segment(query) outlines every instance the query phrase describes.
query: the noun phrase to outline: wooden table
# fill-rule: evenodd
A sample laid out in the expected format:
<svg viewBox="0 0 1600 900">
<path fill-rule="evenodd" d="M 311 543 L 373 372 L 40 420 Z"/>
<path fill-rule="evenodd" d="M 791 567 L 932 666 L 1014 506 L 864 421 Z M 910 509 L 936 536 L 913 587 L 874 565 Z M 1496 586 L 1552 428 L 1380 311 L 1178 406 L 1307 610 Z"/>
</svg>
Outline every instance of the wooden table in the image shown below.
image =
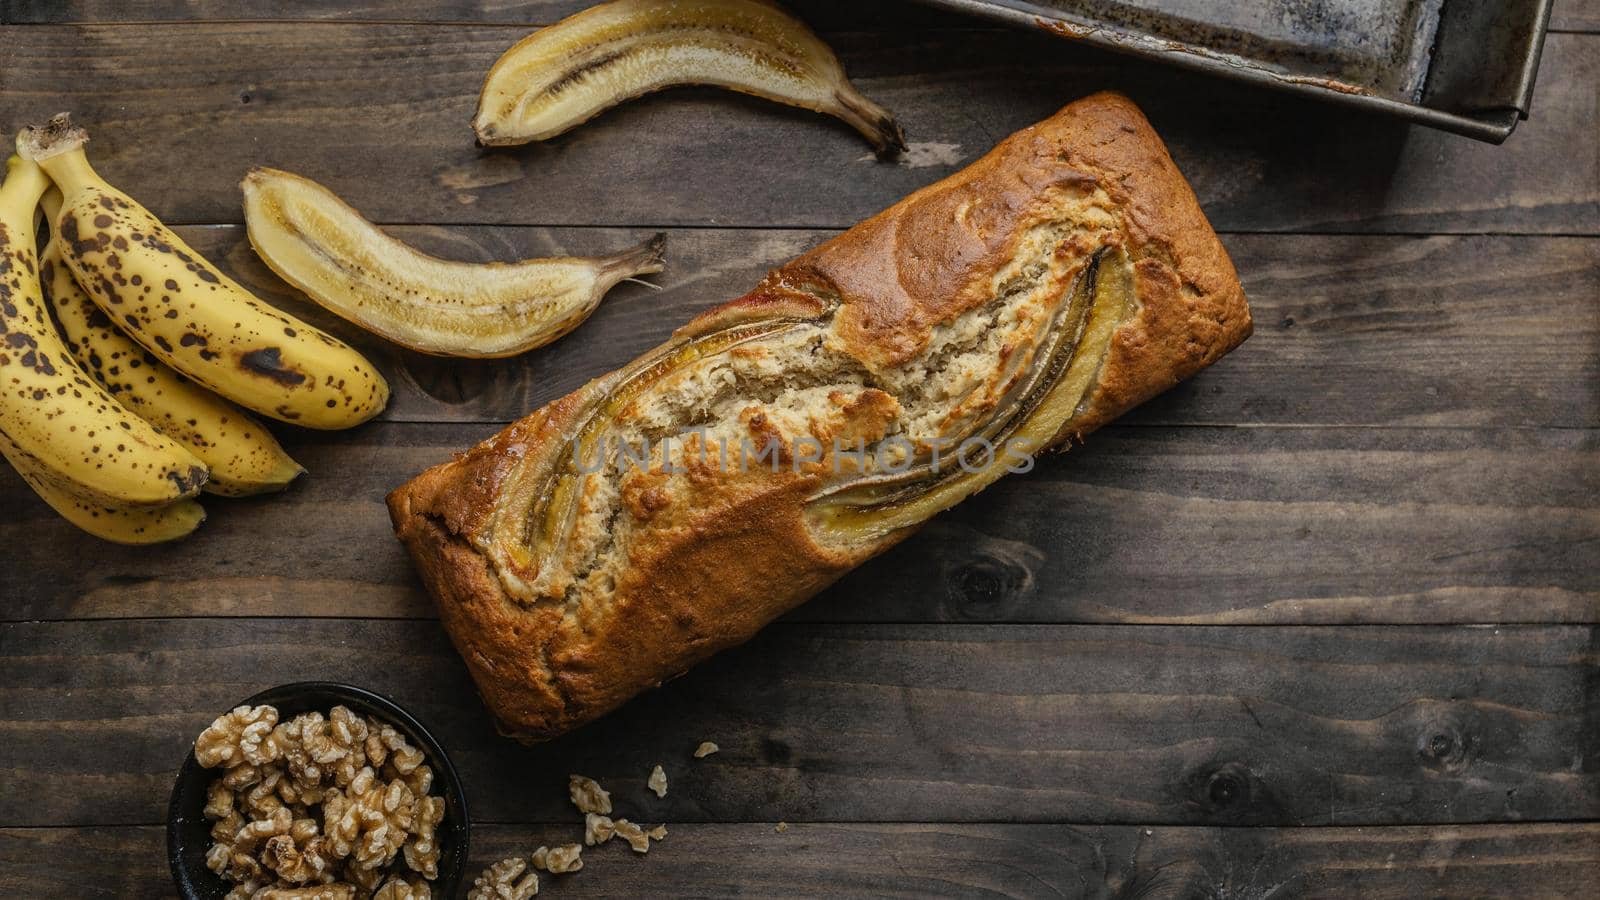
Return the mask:
<svg viewBox="0 0 1600 900">
<path fill-rule="evenodd" d="M 905 166 L 877 164 L 849 129 L 813 115 L 707 89 L 678 90 L 633 103 L 542 147 L 480 153 L 467 127 L 483 71 L 528 28 L 583 5 L 569 0 L 291 2 L 287 0 L 0 0 L 0 127 L 71 109 L 92 131 L 95 164 L 253 290 L 351 339 L 385 366 L 395 398 L 381 421 L 342 435 L 279 432 L 311 473 L 279 498 L 207 504 L 211 518 L 193 540 L 157 549 L 122 549 L 86 538 L 52 515 L 8 469 L 0 473 L 0 894 L 13 898 L 169 895 L 162 829 L 172 776 L 195 734 L 217 713 L 264 686 L 307 678 L 345 679 L 390 694 L 435 728 L 468 782 L 475 866 L 578 834 L 565 776 L 580 771 L 610 786 L 624 815 L 672 830 L 646 859 L 615 843 L 589 852 L 582 874 L 546 881 L 546 895 L 991 894 L 1093 896 L 1576 896 L 1600 878 L 1600 122 L 1600 2 L 1561 0 L 1546 44 L 1532 117 L 1500 148 L 893 3 L 802 2 L 866 93 L 896 111 L 919 149 Z M 528 750 L 496 736 L 390 530 L 381 497 L 412 474 L 658 342 L 696 311 L 742 292 L 767 268 L 956 168 L 1074 97 L 1108 86 L 1126 90 L 1148 110 L 1232 253 L 1252 301 L 1257 334 L 1229 358 L 1065 455 L 985 492 L 742 647 L 562 741 Z M 243 240 L 238 179 L 255 163 L 306 173 L 428 251 L 470 259 L 611 251 L 660 228 L 671 235 L 661 293 L 624 284 L 572 338 L 512 361 L 447 363 L 397 351 L 324 316 L 267 273 Z M 671 794 L 658 802 L 643 784 L 657 762 L 669 771 Z M 689 752 L 708 738 L 723 750 L 699 762 Z"/>
</svg>

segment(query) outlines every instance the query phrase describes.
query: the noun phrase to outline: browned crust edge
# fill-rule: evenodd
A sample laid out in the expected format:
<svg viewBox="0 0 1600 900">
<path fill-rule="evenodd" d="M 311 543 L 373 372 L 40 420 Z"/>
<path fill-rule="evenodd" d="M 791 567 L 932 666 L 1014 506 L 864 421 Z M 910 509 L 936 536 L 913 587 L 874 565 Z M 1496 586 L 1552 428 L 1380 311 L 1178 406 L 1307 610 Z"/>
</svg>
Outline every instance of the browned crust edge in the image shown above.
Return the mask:
<svg viewBox="0 0 1600 900">
<path fill-rule="evenodd" d="M 993 271 L 1028 200 L 1053 183 L 1086 183 L 1103 187 L 1122 211 L 1126 248 L 1134 260 L 1138 310 L 1118 330 L 1085 411 L 1057 444 L 1080 437 L 1198 371 L 1241 343 L 1252 330 L 1247 303 L 1231 263 L 1165 148 L 1135 104 L 1119 94 L 1101 93 L 1077 101 L 1043 122 L 1017 133 L 963 171 L 911 196 L 785 266 L 750 293 L 698 317 L 678 332 L 680 336 L 763 315 L 806 313 L 818 301 L 791 285 L 821 285 L 844 298 L 845 339 L 862 357 L 889 359 L 915 345 L 917 329 L 957 311 L 974 272 Z M 530 741 L 549 739 L 587 722 L 722 649 L 743 642 L 773 619 L 811 596 L 888 543 L 854 554 L 820 548 L 806 534 L 801 511 L 814 482 L 801 475 L 733 500 L 717 515 L 674 527 L 637 546 L 607 614 L 571 628 L 552 604 L 522 605 L 507 597 L 489 562 L 468 540 L 516 458 L 562 433 L 586 396 L 605 389 L 609 375 L 540 409 L 453 460 L 427 470 L 388 496 L 391 517 L 489 709 L 505 733 Z M 967 229 L 949 227 L 949 208 L 975 200 L 982 209 Z M 908 274 L 908 259 L 939 261 Z"/>
</svg>

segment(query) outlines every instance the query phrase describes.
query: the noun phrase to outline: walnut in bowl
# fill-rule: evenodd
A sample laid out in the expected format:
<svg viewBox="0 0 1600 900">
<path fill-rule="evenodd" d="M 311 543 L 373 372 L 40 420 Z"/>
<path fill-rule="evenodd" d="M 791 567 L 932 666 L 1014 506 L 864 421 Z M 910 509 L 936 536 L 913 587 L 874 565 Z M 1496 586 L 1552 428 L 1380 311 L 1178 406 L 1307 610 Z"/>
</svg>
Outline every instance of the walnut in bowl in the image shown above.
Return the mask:
<svg viewBox="0 0 1600 900">
<path fill-rule="evenodd" d="M 168 830 L 169 863 L 182 896 L 204 900 L 415 900 L 454 896 L 467 854 L 469 826 L 460 781 L 441 747 L 416 720 L 386 698 L 348 685 L 308 681 L 259 693 L 217 719 L 201 733 L 181 770 L 172 797 Z"/>
</svg>

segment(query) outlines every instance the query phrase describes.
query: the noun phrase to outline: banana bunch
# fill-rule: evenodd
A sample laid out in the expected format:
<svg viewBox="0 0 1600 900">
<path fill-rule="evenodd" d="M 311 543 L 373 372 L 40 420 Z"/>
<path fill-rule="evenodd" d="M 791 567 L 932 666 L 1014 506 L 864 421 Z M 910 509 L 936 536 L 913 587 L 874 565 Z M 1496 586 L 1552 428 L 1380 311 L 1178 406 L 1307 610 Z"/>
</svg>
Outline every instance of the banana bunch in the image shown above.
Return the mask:
<svg viewBox="0 0 1600 900">
<path fill-rule="evenodd" d="M 37 204 L 50 183 L 35 163 L 13 156 L 0 195 L 0 435 L 0 451 L 51 505 L 76 521 L 103 522 L 104 528 L 90 529 L 101 536 L 121 535 L 131 542 L 150 531 L 146 516 L 94 516 L 101 509 L 153 510 L 184 502 L 196 494 L 209 476 L 201 460 L 128 410 L 80 368 L 51 322 L 41 291 L 35 225 Z"/>
<path fill-rule="evenodd" d="M 369 362 L 344 343 L 264 303 L 212 266 L 138 203 L 103 180 L 89 165 L 82 146 L 88 137 L 62 115 L 44 127 L 26 131 L 22 142 L 63 194 L 62 208 L 51 226 L 63 237 L 63 260 L 94 303 L 144 349 L 185 376 L 251 410 L 282 421 L 318 429 L 344 429 L 364 422 L 382 410 L 388 399 L 388 384 Z"/>
<path fill-rule="evenodd" d="M 346 428 L 375 416 L 387 402 L 388 385 L 367 360 L 332 337 L 257 300 L 193 251 L 143 207 L 96 175 L 83 153 L 86 135 L 61 115 L 43 127 L 24 129 L 0 191 L 0 452 L 49 506 L 78 527 L 103 539 L 130 544 L 156 543 L 188 535 L 205 519 L 196 493 L 238 496 L 281 490 L 303 471 L 259 422 L 239 407 L 312 428 Z M 42 204 L 52 232 L 42 256 L 36 256 L 38 210 Z"/>
</svg>

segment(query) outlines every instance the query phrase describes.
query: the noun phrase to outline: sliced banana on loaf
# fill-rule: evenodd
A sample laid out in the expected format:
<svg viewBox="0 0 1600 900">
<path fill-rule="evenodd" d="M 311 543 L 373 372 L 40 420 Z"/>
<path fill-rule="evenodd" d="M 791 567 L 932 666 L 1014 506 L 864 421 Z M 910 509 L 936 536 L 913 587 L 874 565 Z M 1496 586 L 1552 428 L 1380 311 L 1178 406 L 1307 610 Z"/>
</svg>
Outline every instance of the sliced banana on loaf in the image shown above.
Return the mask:
<svg viewBox="0 0 1600 900">
<path fill-rule="evenodd" d="M 482 694 L 504 730 L 528 740 L 554 738 L 733 644 L 910 534 L 936 513 L 1087 433 L 1222 357 L 1251 333 L 1247 301 L 1227 255 L 1156 134 L 1133 103 L 1119 95 L 1098 93 L 1013 136 L 964 171 L 922 190 L 770 274 L 754 291 L 691 321 L 667 344 L 535 412 L 454 460 L 429 470 L 389 495 L 390 512 Z"/>
</svg>

